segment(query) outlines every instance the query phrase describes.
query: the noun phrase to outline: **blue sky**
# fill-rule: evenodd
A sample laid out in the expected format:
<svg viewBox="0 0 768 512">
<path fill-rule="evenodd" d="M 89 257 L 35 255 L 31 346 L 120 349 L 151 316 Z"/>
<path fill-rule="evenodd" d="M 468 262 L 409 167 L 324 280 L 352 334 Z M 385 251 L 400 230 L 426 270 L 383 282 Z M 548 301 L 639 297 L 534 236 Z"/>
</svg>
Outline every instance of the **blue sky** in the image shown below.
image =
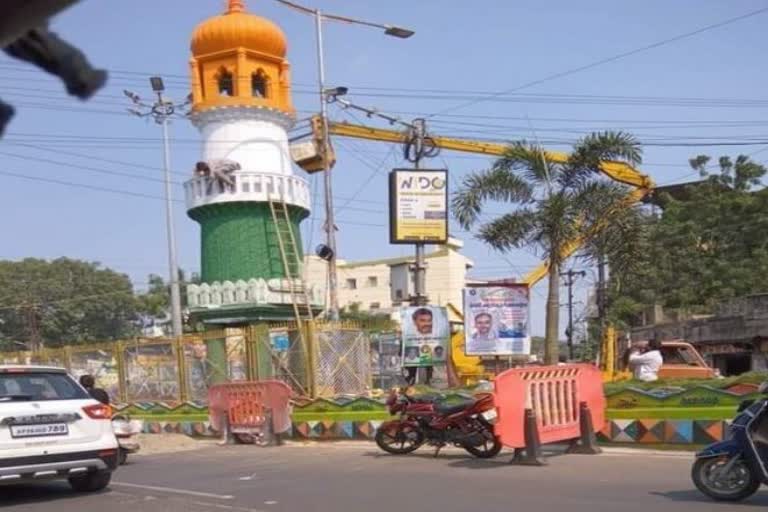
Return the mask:
<svg viewBox="0 0 768 512">
<path fill-rule="evenodd" d="M 17 114 L 0 145 L 3 172 L 119 190 L 147 197 L 76 188 L 4 175 L 0 195 L 4 216 L 1 258 L 68 256 L 98 261 L 129 274 L 141 290 L 149 273 L 166 274 L 166 249 L 163 217 L 160 128 L 126 113 L 125 87 L 149 97 L 148 75 L 164 75 L 170 94 L 181 101 L 186 95 L 190 34 L 197 23 L 223 10 L 224 2 L 217 0 L 104 2 L 84 1 L 55 19 L 52 27 L 85 51 L 93 63 L 113 71 L 109 85 L 88 104 L 67 97 L 60 84 L 27 66 L 4 57 L 0 61 L 0 96 L 17 107 Z M 413 28 L 418 33 L 409 40 L 392 39 L 372 28 L 326 23 L 327 83 L 350 87 L 350 100 L 388 112 L 402 112 L 405 119 L 455 108 L 481 92 L 501 91 L 759 9 L 766 2 L 699 0 L 625 2 L 588 0 L 476 1 L 441 0 L 369 2 L 313 0 L 324 11 Z M 466 106 L 432 118 L 431 131 L 442 134 L 505 139 L 538 138 L 554 149 L 566 149 L 568 143 L 593 130 L 610 128 L 631 131 L 643 141 L 666 144 L 704 140 L 768 139 L 764 114 L 767 103 L 761 101 L 768 72 L 759 65 L 766 52 L 764 29 L 768 14 L 762 14 L 682 40 L 522 90 L 517 94 Z M 403 163 L 398 149 L 386 144 L 338 140 L 339 162 L 334 172 L 341 258 L 358 259 L 410 253 L 410 248 L 387 244 L 386 171 Z M 296 104 L 303 117 L 319 108 L 314 89 L 316 70 L 312 19 L 269 0 L 249 0 L 248 10 L 276 21 L 288 35 Z M 644 170 L 661 184 L 694 179 L 686 159 L 699 153 L 734 155 L 761 151 L 762 145 L 739 147 L 646 146 Z M 500 256 L 454 228 L 454 235 L 466 241 L 466 253 L 476 261 L 475 277 L 486 278 L 517 275 L 535 266 L 539 257 L 527 249 Z M 199 155 L 198 131 L 181 119 L 172 125 L 172 163 L 175 181 L 183 181 Z M 199 232 L 179 202 L 175 204 L 180 265 L 187 270 L 199 268 Z M 484 157 L 443 152 L 431 165 L 449 167 L 454 182 L 490 162 Z M 534 288 L 533 334 L 543 333 L 545 282 Z M 321 203 L 317 197 L 315 221 L 305 221 L 305 242 L 311 248 L 321 240 Z M 577 286 L 577 301 L 585 301 L 589 278 Z M 346 114 L 331 108 L 333 118 L 351 120 Z M 180 185 L 173 186 L 177 200 L 183 198 Z M 768 153 L 755 153 L 755 159 L 768 158 Z"/>
</svg>

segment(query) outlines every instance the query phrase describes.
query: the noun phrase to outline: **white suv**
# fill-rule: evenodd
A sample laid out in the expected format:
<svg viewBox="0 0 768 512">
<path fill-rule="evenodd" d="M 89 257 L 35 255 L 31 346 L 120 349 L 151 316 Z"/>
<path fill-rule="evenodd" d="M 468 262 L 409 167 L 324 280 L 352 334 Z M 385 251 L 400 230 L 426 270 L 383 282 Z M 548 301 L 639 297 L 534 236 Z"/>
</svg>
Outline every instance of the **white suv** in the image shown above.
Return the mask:
<svg viewBox="0 0 768 512">
<path fill-rule="evenodd" d="M 112 472 L 118 465 L 118 444 L 111 426 L 111 408 L 96 401 L 63 369 L 33 366 L 0 366 L 0 485 L 21 483 L 49 479 L 67 479 L 74 490 L 88 492 L 101 490 L 109 484 Z"/>
</svg>

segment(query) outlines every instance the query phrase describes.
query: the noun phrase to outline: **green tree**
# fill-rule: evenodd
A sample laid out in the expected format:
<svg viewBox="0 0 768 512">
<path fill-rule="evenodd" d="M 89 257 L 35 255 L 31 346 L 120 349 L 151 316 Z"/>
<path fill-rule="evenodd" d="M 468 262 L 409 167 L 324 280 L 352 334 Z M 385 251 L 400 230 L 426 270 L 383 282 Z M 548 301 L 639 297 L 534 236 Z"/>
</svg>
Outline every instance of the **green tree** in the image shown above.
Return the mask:
<svg viewBox="0 0 768 512">
<path fill-rule="evenodd" d="M 658 304 L 668 308 L 691 312 L 710 312 L 717 301 L 768 290 L 768 192 L 760 185 L 767 169 L 742 154 L 732 161 L 728 156 L 719 158 L 714 169 L 710 169 L 711 157 L 701 155 L 690 160 L 691 167 L 700 172 L 705 181 L 689 186 L 675 198 L 668 195 L 659 198 L 662 208 L 661 217 L 648 219 L 647 237 L 642 255 L 629 270 L 620 276 L 624 283 L 623 293 L 614 313 L 629 321 L 644 307 Z"/>
<path fill-rule="evenodd" d="M 607 215 L 612 213 L 614 205 L 606 209 L 598 196 L 601 189 L 596 178 L 601 160 L 613 160 L 636 164 L 641 161 L 641 148 L 633 136 L 622 133 L 606 132 L 588 136 L 578 141 L 567 161 L 560 163 L 548 159 L 545 150 L 525 142 L 516 142 L 487 170 L 470 173 L 452 199 L 453 214 L 464 230 L 480 224 L 477 237 L 497 250 L 504 251 L 531 245 L 537 248 L 549 262 L 548 274 L 549 280 L 546 316 L 546 363 L 553 364 L 558 361 L 559 347 L 559 275 L 569 244 L 580 238 L 589 238 Z M 489 220 L 481 220 L 483 209 L 488 203 L 508 208 L 507 212 Z"/>
<path fill-rule="evenodd" d="M 360 309 L 360 303 L 352 303 L 340 311 L 340 319 L 349 321 L 358 322 L 364 328 L 370 330 L 390 330 L 395 329 L 398 325 L 389 314 L 372 310 L 364 311 Z"/>
<path fill-rule="evenodd" d="M 170 315 L 170 286 L 161 276 L 151 273 L 148 277 L 148 287 L 146 292 L 138 295 L 138 308 L 141 315 L 145 317 L 156 318 L 162 318 Z M 187 298 L 186 289 L 188 284 L 199 283 L 200 279 L 198 274 L 192 273 L 188 279 L 184 270 L 179 269 L 179 277 L 182 309 L 187 306 Z"/>
<path fill-rule="evenodd" d="M 137 315 L 136 302 L 129 277 L 104 267 L 97 263 L 61 258 L 50 261 L 29 258 L 19 261 L 0 261 L 0 287 L 2 298 L 0 305 L 0 330 L 6 341 L 6 348 L 23 341 L 29 348 L 53 347 L 89 341 L 117 339 L 134 334 Z"/>
</svg>

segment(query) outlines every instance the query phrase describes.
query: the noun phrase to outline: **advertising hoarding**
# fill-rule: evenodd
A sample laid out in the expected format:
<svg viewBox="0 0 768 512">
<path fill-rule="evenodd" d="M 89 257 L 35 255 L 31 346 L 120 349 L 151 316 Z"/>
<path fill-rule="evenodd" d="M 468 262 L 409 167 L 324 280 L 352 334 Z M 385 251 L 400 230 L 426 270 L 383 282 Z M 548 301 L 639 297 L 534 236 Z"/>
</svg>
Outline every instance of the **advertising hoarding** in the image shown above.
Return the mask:
<svg viewBox="0 0 768 512">
<path fill-rule="evenodd" d="M 445 243 L 448 238 L 448 205 L 447 170 L 395 169 L 390 172 L 390 243 L 397 244 L 431 243 L 438 244 Z"/>
<path fill-rule="evenodd" d="M 467 355 L 480 356 L 484 355 L 493 356 L 529 355 L 531 343 L 529 328 L 530 288 L 524 284 L 511 284 L 502 286 L 480 286 L 465 288 L 464 293 L 465 351 Z"/>
<path fill-rule="evenodd" d="M 448 353 L 447 349 L 450 335 L 450 327 L 446 308 L 431 306 L 422 306 L 420 307 L 406 307 L 401 310 L 402 348 L 402 366 L 407 367 L 424 367 L 444 364 Z"/>
</svg>

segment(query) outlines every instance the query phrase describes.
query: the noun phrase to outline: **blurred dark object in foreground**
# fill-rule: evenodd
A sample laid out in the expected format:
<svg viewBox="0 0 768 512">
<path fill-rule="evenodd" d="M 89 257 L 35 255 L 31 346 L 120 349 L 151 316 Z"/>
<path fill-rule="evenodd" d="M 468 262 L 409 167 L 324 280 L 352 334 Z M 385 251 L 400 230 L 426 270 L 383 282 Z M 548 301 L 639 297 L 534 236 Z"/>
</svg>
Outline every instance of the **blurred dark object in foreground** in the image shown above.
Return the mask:
<svg viewBox="0 0 768 512">
<path fill-rule="evenodd" d="M 0 4 L 0 43 L 7 54 L 17 59 L 31 63 L 51 74 L 59 77 L 65 85 L 68 93 L 81 99 L 87 99 L 102 87 L 107 79 L 106 71 L 93 68 L 81 51 L 57 36 L 47 28 L 49 18 L 78 1 L 79 0 L 3 0 Z M 0 137 L 3 134 L 5 127 L 14 114 L 14 108 L 0 99 Z"/>
</svg>

